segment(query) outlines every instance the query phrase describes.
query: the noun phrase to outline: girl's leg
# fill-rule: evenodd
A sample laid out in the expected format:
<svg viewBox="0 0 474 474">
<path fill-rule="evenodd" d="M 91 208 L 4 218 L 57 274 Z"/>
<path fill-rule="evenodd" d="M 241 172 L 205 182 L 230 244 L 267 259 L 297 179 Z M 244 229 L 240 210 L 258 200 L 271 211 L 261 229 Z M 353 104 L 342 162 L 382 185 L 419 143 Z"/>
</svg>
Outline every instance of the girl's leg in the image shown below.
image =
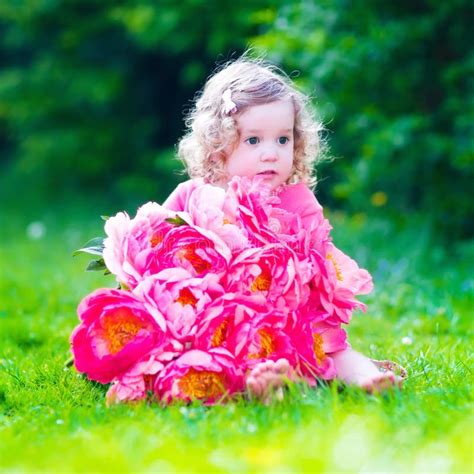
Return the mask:
<svg viewBox="0 0 474 474">
<path fill-rule="evenodd" d="M 403 379 L 390 370 L 383 372 L 367 357 L 351 349 L 344 350 L 330 355 L 334 361 L 339 379 L 345 383 L 359 386 L 370 393 L 384 391 L 396 386 L 401 388 Z"/>
<path fill-rule="evenodd" d="M 403 379 L 390 370 L 383 372 L 367 357 L 351 349 L 347 349 L 330 355 L 336 366 L 338 379 L 347 384 L 359 386 L 370 393 L 380 392 L 397 387 L 401 388 Z M 282 399 L 283 395 L 282 388 L 288 379 L 292 379 L 291 368 L 287 359 L 281 359 L 277 361 L 267 360 L 254 367 L 247 377 L 246 382 L 247 389 L 250 395 L 267 403 L 275 399 Z"/>
</svg>

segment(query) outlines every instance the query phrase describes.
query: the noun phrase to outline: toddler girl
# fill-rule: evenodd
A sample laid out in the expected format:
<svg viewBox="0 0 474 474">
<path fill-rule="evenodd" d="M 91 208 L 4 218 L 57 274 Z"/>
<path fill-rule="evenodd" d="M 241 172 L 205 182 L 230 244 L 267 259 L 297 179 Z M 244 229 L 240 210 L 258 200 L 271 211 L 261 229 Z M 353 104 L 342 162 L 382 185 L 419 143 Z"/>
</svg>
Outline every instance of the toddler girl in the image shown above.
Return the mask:
<svg viewBox="0 0 474 474">
<path fill-rule="evenodd" d="M 232 177 L 237 176 L 252 178 L 257 177 L 270 186 L 281 201 L 280 207 L 301 217 L 302 225 L 307 228 L 322 210 L 311 190 L 316 181 L 311 172 L 320 152 L 319 133 L 323 127 L 313 117 L 306 97 L 294 87 L 291 81 L 274 66 L 260 61 L 242 58 L 223 67 L 208 80 L 186 122 L 188 131 L 179 144 L 179 154 L 191 179 L 179 185 L 163 205 L 174 211 L 183 211 L 194 189 L 204 183 L 224 187 Z M 402 378 L 385 365 L 375 362 L 350 348 L 331 353 L 329 347 L 327 356 L 332 358 L 338 379 L 348 384 L 354 384 L 370 392 L 378 392 L 394 386 L 401 386 Z M 246 381 L 248 390 L 255 396 L 265 399 L 291 375 L 288 361 L 280 358 L 277 362 L 268 360 L 257 365 L 248 375 Z"/>
</svg>

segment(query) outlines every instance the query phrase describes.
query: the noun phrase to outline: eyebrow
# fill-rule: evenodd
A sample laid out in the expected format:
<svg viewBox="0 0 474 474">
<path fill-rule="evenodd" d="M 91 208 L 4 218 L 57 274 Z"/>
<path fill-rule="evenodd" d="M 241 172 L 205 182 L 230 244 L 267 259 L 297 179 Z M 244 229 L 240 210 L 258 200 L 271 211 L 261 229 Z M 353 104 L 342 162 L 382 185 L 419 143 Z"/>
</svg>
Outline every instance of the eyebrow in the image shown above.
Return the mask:
<svg viewBox="0 0 474 474">
<path fill-rule="evenodd" d="M 244 130 L 245 133 L 257 133 L 255 134 L 261 133 L 261 130 L 255 129 L 247 129 L 249 130 Z M 281 132 L 285 133 L 289 133 L 293 132 L 293 129 L 283 129 L 285 130 L 281 130 Z"/>
</svg>

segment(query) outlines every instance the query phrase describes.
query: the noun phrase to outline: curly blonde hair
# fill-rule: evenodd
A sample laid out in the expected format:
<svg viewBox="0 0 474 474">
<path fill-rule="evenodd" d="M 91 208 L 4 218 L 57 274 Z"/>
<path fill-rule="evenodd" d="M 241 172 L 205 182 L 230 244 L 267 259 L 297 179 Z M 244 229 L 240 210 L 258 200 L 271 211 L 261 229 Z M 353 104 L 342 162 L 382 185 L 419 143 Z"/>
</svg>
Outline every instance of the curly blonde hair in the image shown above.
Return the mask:
<svg viewBox="0 0 474 474">
<path fill-rule="evenodd" d="M 292 100 L 295 112 L 294 135 L 294 160 L 292 173 L 287 183 L 303 182 L 312 188 L 316 183 L 314 166 L 321 158 L 321 140 L 320 133 L 323 129 L 322 124 L 316 119 L 310 106 L 308 97 L 298 90 L 289 77 L 277 67 L 261 59 L 251 59 L 245 56 L 222 65 L 207 81 L 203 90 L 196 98 L 195 105 L 187 116 L 185 122 L 188 131 L 178 143 L 178 156 L 184 163 L 188 175 L 192 178 L 204 178 L 207 182 L 216 183 L 231 178 L 226 175 L 224 166 L 226 157 L 224 151 L 229 145 L 233 146 L 239 138 L 236 119 L 248 107 L 265 104 L 280 100 Z M 231 92 L 232 101 L 236 106 L 237 112 L 230 113 L 224 109 L 223 94 L 228 88 Z"/>
</svg>

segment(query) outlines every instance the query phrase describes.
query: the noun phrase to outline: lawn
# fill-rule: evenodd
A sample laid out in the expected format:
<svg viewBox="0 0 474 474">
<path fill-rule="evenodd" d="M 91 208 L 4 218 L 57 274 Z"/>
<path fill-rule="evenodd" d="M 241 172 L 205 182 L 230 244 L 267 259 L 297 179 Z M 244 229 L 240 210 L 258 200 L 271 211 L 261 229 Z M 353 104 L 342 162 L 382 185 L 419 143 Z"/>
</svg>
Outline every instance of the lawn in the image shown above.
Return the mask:
<svg viewBox="0 0 474 474">
<path fill-rule="evenodd" d="M 369 269 L 374 276 L 376 291 L 365 300 L 370 310 L 355 315 L 349 329 L 352 346 L 374 358 L 395 360 L 407 368 L 410 373 L 403 390 L 384 395 L 369 396 L 354 388 L 342 389 L 335 385 L 313 388 L 290 386 L 284 401 L 266 406 L 241 399 L 226 405 L 211 407 L 178 404 L 167 407 L 145 404 L 105 407 L 105 387 L 94 384 L 63 364 L 69 356 L 69 334 L 77 323 L 76 307 L 81 298 L 98 286 L 115 286 L 112 278 L 85 272 L 86 257 L 71 257 L 72 251 L 102 230 L 99 215 L 119 211 L 95 199 L 76 204 L 66 202 L 26 209 L 11 206 L 1 211 L 2 237 L 0 244 L 0 471 L 5 472 L 413 472 L 473 472 L 472 348 L 472 328 L 474 243 L 437 243 L 426 220 L 416 216 L 388 220 L 380 216 L 331 214 L 335 243 Z"/>
</svg>

